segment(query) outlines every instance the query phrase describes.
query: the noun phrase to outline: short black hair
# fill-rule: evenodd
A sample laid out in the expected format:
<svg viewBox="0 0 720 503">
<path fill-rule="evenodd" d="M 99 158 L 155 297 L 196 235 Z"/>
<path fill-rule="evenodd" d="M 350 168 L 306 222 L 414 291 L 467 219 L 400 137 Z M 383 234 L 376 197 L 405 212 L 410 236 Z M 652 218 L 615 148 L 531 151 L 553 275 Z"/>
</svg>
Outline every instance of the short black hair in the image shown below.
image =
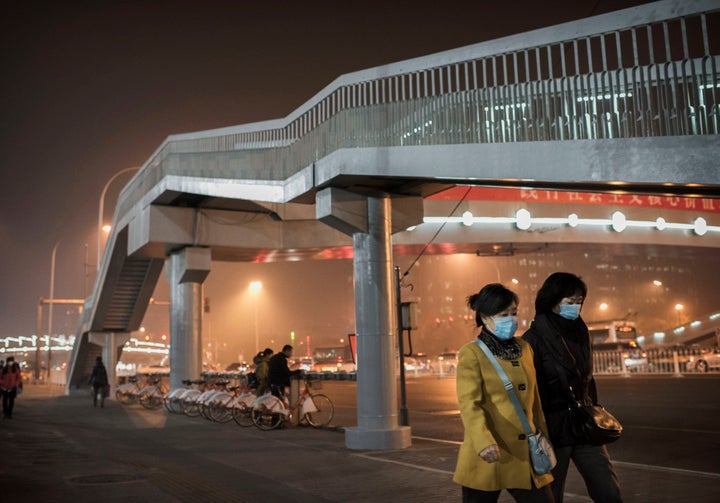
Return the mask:
<svg viewBox="0 0 720 503">
<path fill-rule="evenodd" d="M 258 353 L 265 356 L 269 356 L 273 354 L 275 352 L 270 348 L 266 348 L 262 353 Z"/>
<path fill-rule="evenodd" d="M 492 283 L 485 286 L 477 293 L 467 297 L 467 305 L 476 312 L 475 317 L 476 325 L 479 327 L 483 325 L 481 316 L 491 317 L 509 307 L 513 302 L 518 305 L 519 301 L 518 295 L 499 283 Z"/>
<path fill-rule="evenodd" d="M 282 352 L 289 351 L 293 350 L 293 346 L 288 344 L 287 344 L 283 346 L 282 351 Z"/>
<path fill-rule="evenodd" d="M 553 308 L 559 304 L 563 298 L 570 297 L 580 292 L 584 299 L 587 294 L 587 286 L 581 278 L 575 274 L 564 272 L 555 272 L 548 277 L 543 284 L 538 292 L 535 302 L 535 308 L 536 314 L 545 314 L 552 312 Z"/>
</svg>

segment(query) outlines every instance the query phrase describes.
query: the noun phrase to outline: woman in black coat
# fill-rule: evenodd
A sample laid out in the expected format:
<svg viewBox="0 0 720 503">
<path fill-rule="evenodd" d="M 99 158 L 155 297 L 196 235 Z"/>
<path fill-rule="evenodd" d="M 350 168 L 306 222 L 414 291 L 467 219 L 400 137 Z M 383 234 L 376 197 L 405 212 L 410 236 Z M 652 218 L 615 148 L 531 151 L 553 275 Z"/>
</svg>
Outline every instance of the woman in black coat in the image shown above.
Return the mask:
<svg viewBox="0 0 720 503">
<path fill-rule="evenodd" d="M 597 391 L 593 374 L 592 351 L 587 327 L 579 314 L 587 293 L 587 286 L 579 277 L 571 273 L 557 272 L 548 277 L 538 292 L 535 304 L 536 310 L 534 321 L 522 337 L 532 346 L 539 391 L 551 441 L 555 449 L 558 464 L 552 471 L 554 481 L 551 486 L 556 503 L 562 503 L 565 483 L 571 458 L 585 482 L 590 496 L 595 502 L 610 503 L 622 501 L 618 480 L 605 446 L 585 445 L 574 438 L 571 427 L 569 405 L 573 399 L 582 401 L 589 405 L 597 403 Z M 572 388 L 575 398 L 571 395 L 568 385 Z"/>
</svg>

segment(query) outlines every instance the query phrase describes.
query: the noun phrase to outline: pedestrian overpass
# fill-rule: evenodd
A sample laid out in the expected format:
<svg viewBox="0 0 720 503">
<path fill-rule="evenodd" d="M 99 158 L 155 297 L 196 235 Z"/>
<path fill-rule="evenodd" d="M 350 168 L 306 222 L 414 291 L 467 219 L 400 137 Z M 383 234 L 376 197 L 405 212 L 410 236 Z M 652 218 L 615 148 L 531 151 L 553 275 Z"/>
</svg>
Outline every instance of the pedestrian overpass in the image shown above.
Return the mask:
<svg viewBox="0 0 720 503">
<path fill-rule="evenodd" d="M 92 296 L 87 299 L 68 371 L 68 392 L 85 384 L 93 359 L 102 353 L 111 370 L 127 337 L 139 327 L 163 269 L 170 285 L 171 387 L 180 386 L 183 378 L 199 375 L 201 368 L 202 288 L 213 261 L 267 261 L 334 257 L 338 250 L 350 250 L 354 263 L 357 340 L 364 371 L 358 375 L 358 425 L 345 433 L 348 448 L 396 449 L 410 444 L 410 427 L 399 426 L 393 355 L 396 335 L 392 266 L 393 249 L 425 244 L 435 225 L 430 210 L 452 218 L 462 202 L 464 217 L 480 223 L 494 208 L 465 198 L 442 200 L 442 191 L 465 186 L 565 190 L 615 195 L 634 194 L 711 201 L 720 195 L 720 3 L 716 0 L 667 0 L 341 76 L 283 119 L 168 137 L 121 192 Z M 500 232 L 510 242 L 533 241 L 538 233 L 522 232 L 538 223 L 518 212 L 503 229 L 472 236 L 473 242 L 496 243 Z M 555 222 L 557 240 L 604 242 L 606 233 L 582 230 L 577 214 Z M 711 213 L 685 224 L 699 246 L 720 246 L 718 220 Z M 667 244 L 677 238 L 659 230 L 669 223 L 659 218 L 639 234 L 614 237 Z M 633 220 L 617 216 L 620 227 Z M 461 246 L 464 230 L 453 238 Z"/>
</svg>

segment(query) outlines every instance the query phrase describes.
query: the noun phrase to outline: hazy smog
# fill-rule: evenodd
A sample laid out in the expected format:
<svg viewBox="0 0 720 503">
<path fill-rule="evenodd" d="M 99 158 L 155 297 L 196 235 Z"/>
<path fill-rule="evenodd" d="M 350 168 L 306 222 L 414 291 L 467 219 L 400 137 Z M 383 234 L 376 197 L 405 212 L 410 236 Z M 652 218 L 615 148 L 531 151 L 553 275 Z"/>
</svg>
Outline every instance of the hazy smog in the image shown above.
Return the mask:
<svg viewBox="0 0 720 503">
<path fill-rule="evenodd" d="M 587 322 L 625 318 L 636 321 L 639 335 L 650 335 L 656 331 L 665 330 L 718 309 L 720 294 L 707 275 L 716 274 L 720 260 L 713 249 L 650 246 L 552 245 L 543 251 L 504 257 L 487 257 L 470 254 L 422 256 L 403 280 L 402 301 L 417 301 L 419 329 L 412 332 L 412 351 L 431 354 L 457 349 L 475 335 L 474 319 L 465 304 L 465 298 L 490 282 L 500 282 L 517 292 L 520 298 L 519 315 L 520 331 L 524 330 L 533 317 L 535 294 L 546 277 L 555 270 L 572 272 L 582 276 L 590 289 L 581 315 Z M 235 361 L 250 361 L 255 351 L 256 332 L 260 350 L 268 346 L 276 350 L 291 342 L 291 331 L 295 336 L 296 357 L 309 354 L 314 347 L 347 344 L 347 335 L 355 332 L 352 260 L 310 260 L 306 261 L 258 264 L 215 262 L 205 283 L 204 296 L 207 301 L 203 331 L 204 361 L 224 364 Z M 144 321 L 145 335 L 158 342 L 163 334 L 168 334 L 168 306 L 150 305 Z M 167 282 L 159 281 L 154 297 L 159 300 L 168 300 Z M 396 257 L 396 263 L 403 274 L 416 257 Z M 250 285 L 254 280 L 263 283 L 259 291 L 251 292 Z M 684 305 L 682 313 L 673 308 L 678 302 Z M 654 279 L 662 281 L 662 286 L 653 284 Z"/>
</svg>

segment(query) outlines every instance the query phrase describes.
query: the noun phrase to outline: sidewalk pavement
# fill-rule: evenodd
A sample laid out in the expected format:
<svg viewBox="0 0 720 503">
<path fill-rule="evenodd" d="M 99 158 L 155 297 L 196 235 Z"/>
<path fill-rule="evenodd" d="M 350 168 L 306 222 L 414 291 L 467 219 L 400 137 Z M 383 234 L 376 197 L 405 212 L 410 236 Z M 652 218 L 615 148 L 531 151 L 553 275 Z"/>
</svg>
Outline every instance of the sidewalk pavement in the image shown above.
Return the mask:
<svg viewBox="0 0 720 503">
<path fill-rule="evenodd" d="M 189 502 L 404 502 L 460 502 L 460 489 L 452 480 L 458 444 L 414 437 L 411 448 L 391 451 L 356 451 L 345 448 L 343 428 L 315 429 L 298 425 L 268 432 L 229 424 L 213 424 L 201 418 L 192 418 L 106 401 L 104 408 L 94 408 L 89 395 L 63 396 L 61 388 L 27 385 L 16 403 L 13 419 L 0 421 L 0 497 L 3 501 L 56 502 Z M 682 471 L 659 473 L 634 466 L 618 466 L 626 502 L 720 501 L 720 477 L 702 477 Z M 566 503 L 589 502 L 577 472 L 570 471 Z M 504 491 L 500 502 L 514 501 Z"/>
</svg>

